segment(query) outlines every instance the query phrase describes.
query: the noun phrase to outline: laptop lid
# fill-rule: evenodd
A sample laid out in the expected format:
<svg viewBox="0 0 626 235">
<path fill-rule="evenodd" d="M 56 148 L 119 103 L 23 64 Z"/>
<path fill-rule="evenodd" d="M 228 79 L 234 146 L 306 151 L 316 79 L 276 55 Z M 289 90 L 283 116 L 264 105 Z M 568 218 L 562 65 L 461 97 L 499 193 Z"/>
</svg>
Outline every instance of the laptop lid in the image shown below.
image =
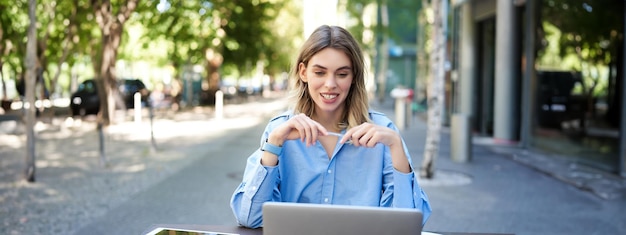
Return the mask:
<svg viewBox="0 0 626 235">
<path fill-rule="evenodd" d="M 422 212 L 417 209 L 336 205 L 311 204 L 306 203 L 266 202 L 263 206 L 263 231 L 264 235 L 291 235 L 295 234 L 302 235 L 354 235 L 413 234 L 417 235 L 421 234 L 422 224 Z"/>
</svg>

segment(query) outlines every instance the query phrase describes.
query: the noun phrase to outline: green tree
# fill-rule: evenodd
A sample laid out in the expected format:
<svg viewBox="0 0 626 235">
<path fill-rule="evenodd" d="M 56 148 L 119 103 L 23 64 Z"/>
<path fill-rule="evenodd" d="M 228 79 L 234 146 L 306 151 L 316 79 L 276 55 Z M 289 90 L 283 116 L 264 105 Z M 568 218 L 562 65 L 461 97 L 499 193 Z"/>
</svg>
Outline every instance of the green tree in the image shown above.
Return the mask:
<svg viewBox="0 0 626 235">
<path fill-rule="evenodd" d="M 50 6 L 45 8 L 48 12 L 43 16 L 48 16 L 47 39 L 45 42 L 46 46 L 40 48 L 45 51 L 45 57 L 48 65 L 44 65 L 43 68 L 48 77 L 50 90 L 51 94 L 64 92 L 57 90 L 59 79 L 63 71 L 63 64 L 67 64 L 71 69 L 78 60 L 91 54 L 91 46 L 99 42 L 92 39 L 92 32 L 97 26 L 93 20 L 87 20 L 93 18 L 93 14 L 90 10 L 87 0 L 72 0 L 70 1 L 51 1 Z M 69 73 L 70 78 L 76 78 Z M 71 84 L 77 81 L 67 81 Z"/>
<path fill-rule="evenodd" d="M 42 0 L 36 6 L 36 10 L 40 27 L 37 33 L 37 44 L 38 50 L 36 66 L 37 66 L 38 84 L 46 84 L 46 86 L 40 86 L 38 97 L 44 98 L 43 88 L 50 87 L 49 93 L 55 93 L 59 76 L 60 76 L 62 64 L 67 62 L 71 67 L 77 58 L 82 58 L 78 53 L 89 52 L 90 47 L 86 44 L 91 36 L 91 31 L 95 26 L 88 18 L 93 18 L 93 14 L 89 10 L 89 6 L 87 0 L 58 1 L 50 0 Z M 7 68 L 12 72 L 13 77 L 22 77 L 25 70 L 22 62 L 25 54 L 25 39 L 28 19 L 26 9 L 27 1 L 22 0 L 18 1 L 0 1 L 0 48 L 0 64 L 7 64 Z M 5 100 L 7 90 L 3 90 Z M 51 68 L 55 75 L 49 73 Z"/>
<path fill-rule="evenodd" d="M 2 96 L 0 99 L 0 101 L 4 102 L 8 100 L 8 97 L 4 72 L 4 63 L 7 58 L 9 53 L 12 49 L 12 45 L 11 40 L 8 40 L 7 37 L 12 29 L 8 27 L 11 23 L 11 18 L 5 13 L 10 12 L 5 2 L 0 2 L 0 12 L 4 13 L 0 15 L 0 80 L 2 87 Z"/>
<path fill-rule="evenodd" d="M 62 14 L 65 10 L 77 10 L 66 1 L 58 4 L 54 1 L 44 1 L 38 2 L 21 0 L 23 1 L 0 1 L 0 48 L 2 52 L 0 59 L 0 68 L 4 68 L 4 63 L 8 63 L 8 67 L 13 73 L 13 77 L 20 77 L 20 91 L 25 97 L 25 117 L 27 138 L 25 178 L 29 181 L 35 181 L 35 133 L 33 128 L 35 120 L 35 97 L 45 98 L 44 76 L 48 67 L 48 62 L 50 58 L 59 65 L 63 63 L 55 56 L 62 47 L 55 43 L 48 43 L 67 36 L 63 29 L 76 23 L 75 17 L 71 19 L 74 23 L 66 21 Z M 4 70 L 0 71 L 3 81 L 3 99 L 7 99 L 6 84 L 4 80 Z M 45 25 L 41 27 L 37 31 L 37 25 Z M 41 94 L 36 95 L 37 91 Z"/>
<path fill-rule="evenodd" d="M 27 11 L 28 7 L 27 2 L 21 1 L 15 1 L 2 0 L 0 3 L 0 53 L 0 72 L 2 76 L 3 90 L 3 100 L 7 98 L 6 84 L 4 79 L 5 65 L 13 72 L 13 77 L 17 77 L 18 71 L 21 75 L 24 65 L 22 62 L 24 59 L 26 45 L 24 40 L 29 24 L 28 12 Z"/>
<path fill-rule="evenodd" d="M 101 42 L 99 50 L 93 58 L 93 62 L 94 70 L 97 74 L 96 81 L 99 85 L 97 90 L 100 98 L 100 111 L 98 117 L 98 121 L 99 125 L 109 125 L 112 118 L 113 111 L 115 110 L 115 93 L 117 93 L 117 76 L 115 72 L 115 67 L 119 48 L 122 42 L 122 38 L 124 31 L 124 25 L 134 12 L 140 0 L 128 0 L 124 1 L 106 0 L 92 0 L 91 4 L 94 14 L 95 20 L 99 26 Z"/>
<path fill-rule="evenodd" d="M 294 57 L 293 52 L 297 50 L 303 39 L 303 22 L 301 18 L 302 12 L 301 7 L 297 1 L 287 0 L 276 1 L 273 8 L 268 9 L 272 18 L 265 22 L 263 26 L 266 30 L 261 39 L 264 50 L 260 59 L 266 61 L 266 69 L 268 74 L 273 75 L 288 71 Z"/>
<path fill-rule="evenodd" d="M 265 63 L 274 66 L 284 66 L 287 57 L 283 53 L 290 52 L 284 44 L 280 45 L 275 42 L 284 42 L 284 39 L 277 40 L 272 31 L 276 19 L 282 7 L 291 5 L 290 1 L 195 1 L 171 0 L 165 1 L 148 3 L 146 13 L 141 15 L 141 23 L 150 30 L 146 33 L 145 38 L 160 39 L 169 42 L 168 53 L 171 64 L 178 69 L 179 77 L 184 65 L 201 64 L 205 66 L 209 94 L 213 94 L 219 87 L 222 67 L 228 68 L 239 74 L 247 73 L 247 65 L 254 64 L 258 61 L 275 61 L 279 63 Z M 151 47 L 155 43 L 146 41 L 143 47 Z M 292 13 L 293 7 L 288 7 Z"/>
</svg>

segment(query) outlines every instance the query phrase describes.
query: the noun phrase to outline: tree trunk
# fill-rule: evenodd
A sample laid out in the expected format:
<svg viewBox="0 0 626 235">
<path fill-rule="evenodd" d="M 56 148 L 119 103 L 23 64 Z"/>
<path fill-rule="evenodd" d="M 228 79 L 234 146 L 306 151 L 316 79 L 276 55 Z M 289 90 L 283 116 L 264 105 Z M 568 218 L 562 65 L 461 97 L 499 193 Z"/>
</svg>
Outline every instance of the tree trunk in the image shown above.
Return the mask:
<svg viewBox="0 0 626 235">
<path fill-rule="evenodd" d="M 206 71 L 207 69 L 208 95 L 207 100 L 213 105 L 215 101 L 215 94 L 219 89 L 220 78 L 219 69 L 223 62 L 223 56 L 217 52 L 213 49 L 208 49 L 206 55 L 207 64 Z"/>
<path fill-rule="evenodd" d="M 35 134 L 34 130 L 35 116 L 35 81 L 37 74 L 36 75 L 37 47 L 36 43 L 37 41 L 36 26 L 37 22 L 36 15 L 36 0 L 29 0 L 28 8 L 28 12 L 30 22 L 27 34 L 27 38 L 25 62 L 26 71 L 25 72 L 25 87 L 26 91 L 25 93 L 27 105 L 25 107 L 26 110 L 25 115 L 26 131 L 27 137 L 25 161 L 26 165 L 24 172 L 25 179 L 29 182 L 35 182 Z"/>
<path fill-rule="evenodd" d="M 425 145 L 425 149 L 420 176 L 424 178 L 432 178 L 434 175 L 434 164 L 437 157 L 440 143 L 440 134 L 442 123 L 442 113 L 444 102 L 444 94 L 446 50 L 447 40 L 446 41 L 447 29 L 447 0 L 434 0 L 431 2 L 434 15 L 434 19 L 432 27 L 432 39 L 433 45 L 430 57 L 431 67 L 431 71 L 428 84 L 428 109 L 427 132 L 427 136 Z"/>
<path fill-rule="evenodd" d="M 117 51 L 121 43 L 123 30 L 123 26 L 135 9 L 139 0 L 129 0 L 115 13 L 110 0 L 92 0 L 92 6 L 96 16 L 96 20 L 100 28 L 102 36 L 102 46 L 99 61 L 96 66 L 97 79 L 100 79 L 101 86 L 98 87 L 98 94 L 100 98 L 100 112 L 98 116 L 98 122 L 106 126 L 110 124 L 115 108 L 114 96 L 117 92 L 117 80 L 115 70 L 115 65 L 117 58 Z"/>
<path fill-rule="evenodd" d="M 102 30 L 102 52 L 101 62 L 98 75 L 98 93 L 100 98 L 100 114 L 98 117 L 99 122 L 106 126 L 108 126 L 113 118 L 115 108 L 114 95 L 117 79 L 115 72 L 115 64 L 117 56 L 117 49 L 119 45 L 119 41 L 121 40 L 121 24 L 115 29 Z M 104 33 L 108 30 L 108 34 Z"/>
<path fill-rule="evenodd" d="M 100 99 L 100 111 L 97 117 L 100 148 L 100 160 L 102 165 L 106 167 L 108 164 L 106 159 L 104 143 L 104 136 L 105 127 L 111 123 L 115 108 L 115 96 L 118 92 L 117 87 L 117 80 L 115 70 L 115 65 L 117 58 L 117 51 L 121 43 L 123 30 L 123 26 L 135 9 L 139 0 L 129 0 L 115 13 L 110 0 L 92 0 L 91 2 L 95 13 L 96 19 L 101 31 L 102 37 L 102 46 L 100 54 L 99 63 L 95 63 L 96 74 L 98 75 L 96 79 L 98 95 Z"/>
</svg>

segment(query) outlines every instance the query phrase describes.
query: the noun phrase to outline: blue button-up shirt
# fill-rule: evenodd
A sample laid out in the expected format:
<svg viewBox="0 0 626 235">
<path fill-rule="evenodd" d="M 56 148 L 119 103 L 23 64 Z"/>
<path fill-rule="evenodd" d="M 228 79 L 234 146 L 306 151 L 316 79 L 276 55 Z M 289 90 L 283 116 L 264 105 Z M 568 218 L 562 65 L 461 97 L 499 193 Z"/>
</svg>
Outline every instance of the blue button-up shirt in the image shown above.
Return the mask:
<svg viewBox="0 0 626 235">
<path fill-rule="evenodd" d="M 403 173 L 393 169 L 390 151 L 388 147 L 380 143 L 372 148 L 353 146 L 347 143 L 342 144 L 338 141 L 331 159 L 319 141 L 309 147 L 298 139 L 285 141 L 277 166 L 267 167 L 260 164 L 262 151 L 257 150 L 248 158 L 242 182 L 235 191 L 231 199 L 231 207 L 239 225 L 254 228 L 262 226 L 262 204 L 269 201 L 348 205 L 416 208 L 421 210 L 423 214 L 422 225 L 426 222 L 431 212 L 427 196 L 419 186 L 415 173 Z M 292 112 L 287 112 L 272 119 L 266 127 L 261 139 L 261 145 L 274 128 L 283 123 L 293 116 Z M 391 120 L 381 113 L 370 111 L 370 117 L 375 124 L 398 130 Z M 411 164 L 411 159 L 403 140 L 405 153 Z"/>
</svg>

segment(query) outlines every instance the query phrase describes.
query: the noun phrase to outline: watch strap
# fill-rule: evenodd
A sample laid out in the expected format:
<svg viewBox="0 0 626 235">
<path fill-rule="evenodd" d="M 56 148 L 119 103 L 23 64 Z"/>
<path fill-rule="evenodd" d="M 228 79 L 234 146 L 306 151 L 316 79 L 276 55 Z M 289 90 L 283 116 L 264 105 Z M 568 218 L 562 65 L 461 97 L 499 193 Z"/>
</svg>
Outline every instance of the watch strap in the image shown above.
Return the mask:
<svg viewBox="0 0 626 235">
<path fill-rule="evenodd" d="M 281 146 L 277 146 L 270 143 L 266 140 L 261 147 L 262 152 L 263 151 L 266 151 L 271 153 L 277 156 L 279 156 L 282 152 L 282 148 Z"/>
</svg>

